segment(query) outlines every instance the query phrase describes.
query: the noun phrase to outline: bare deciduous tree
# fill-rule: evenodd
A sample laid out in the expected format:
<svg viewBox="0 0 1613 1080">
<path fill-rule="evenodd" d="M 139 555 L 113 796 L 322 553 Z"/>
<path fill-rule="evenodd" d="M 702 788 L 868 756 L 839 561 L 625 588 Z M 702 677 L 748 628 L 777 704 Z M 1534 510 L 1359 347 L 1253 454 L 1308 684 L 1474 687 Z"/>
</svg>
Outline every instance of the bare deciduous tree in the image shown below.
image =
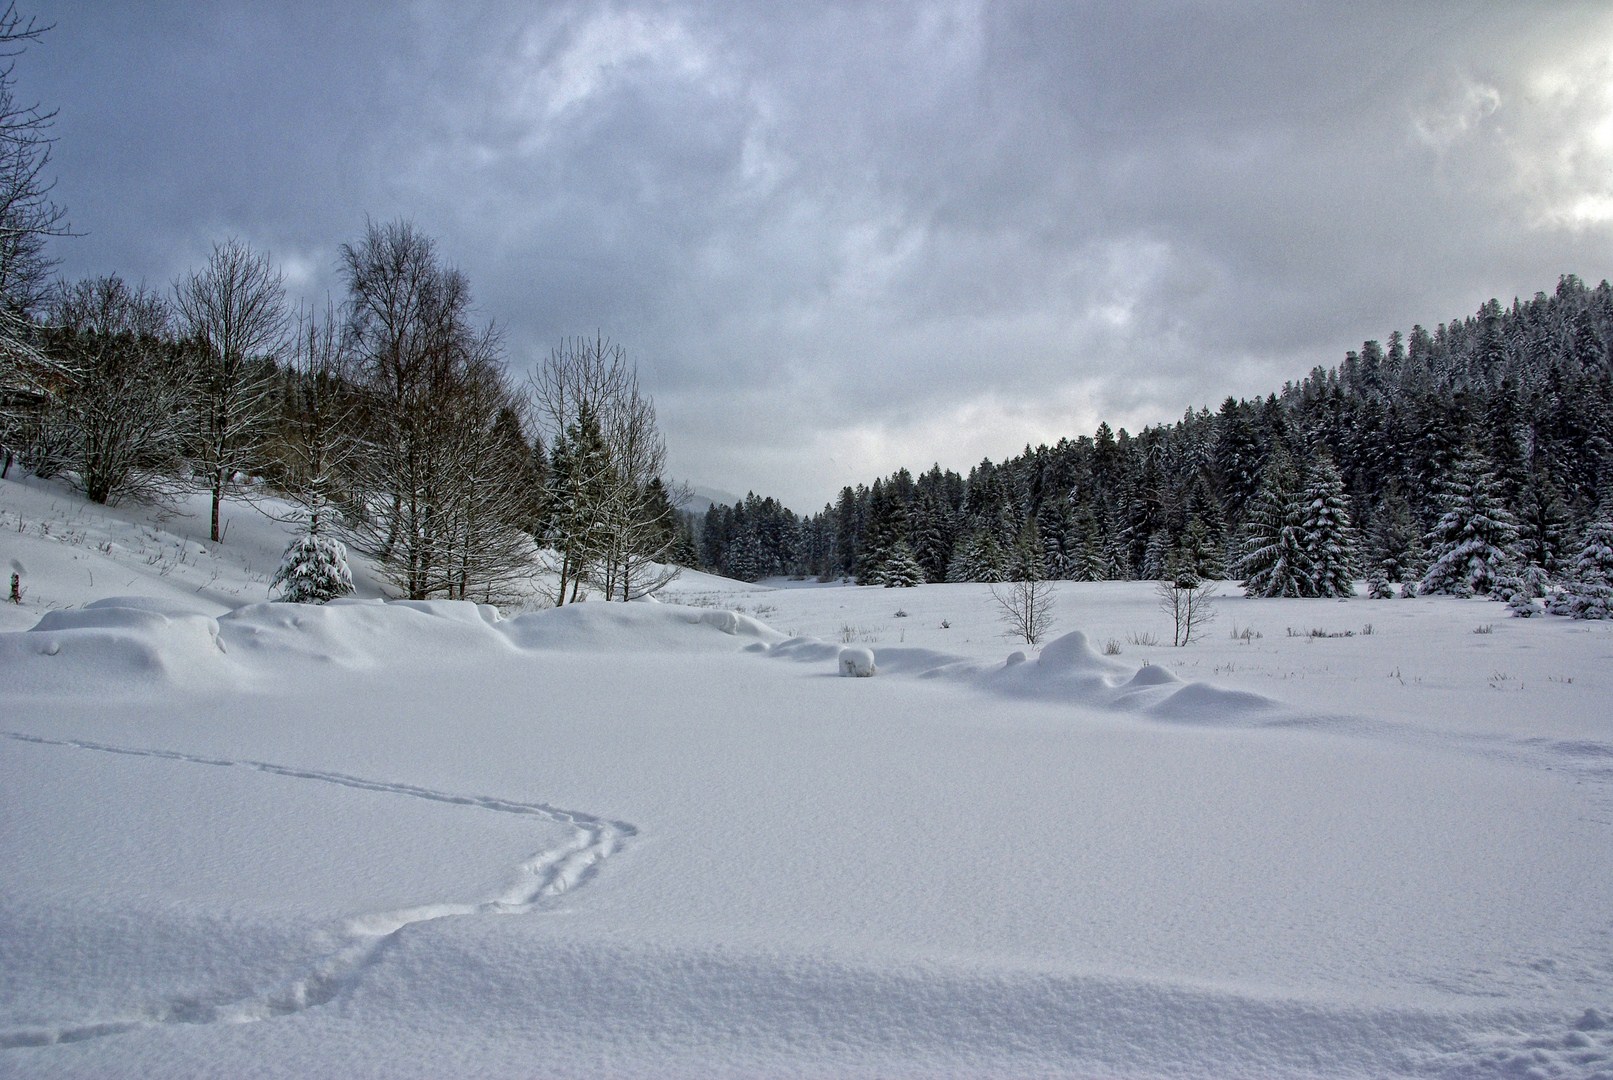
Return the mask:
<svg viewBox="0 0 1613 1080">
<path fill-rule="evenodd" d="M 40 347 L 32 318 L 48 297 L 55 262 L 45 251 L 47 237 L 70 235 L 63 209 L 51 199 L 52 182 L 46 177 L 53 141 L 49 133 L 56 113 L 17 100 L 14 73 L 15 58 L 49 28 L 19 15 L 12 3 L 0 15 L 0 476 L 9 468 L 25 419 L 38 420 L 38 413 L 50 396 L 65 385 L 65 373 L 58 359 Z"/>
<path fill-rule="evenodd" d="M 181 351 L 172 340 L 170 310 L 160 297 L 142 289 L 132 289 L 115 276 L 62 285 L 51 300 L 46 345 L 63 363 L 69 377 L 45 420 L 35 456 L 44 473 L 67 468 L 91 501 L 111 504 L 124 496 L 157 501 L 174 493 L 179 485 L 175 478 L 186 427 L 191 395 Z"/>
<path fill-rule="evenodd" d="M 410 597 L 421 598 L 440 592 L 465 598 L 477 589 L 489 591 L 530 564 L 530 544 L 520 532 L 531 500 L 513 472 L 490 465 L 490 442 L 500 410 L 519 406 L 505 385 L 495 330 L 471 326 L 469 285 L 463 273 L 441 264 L 432 241 L 408 222 L 369 223 L 360 242 L 343 246 L 342 257 L 349 288 L 346 337 L 366 399 L 363 448 L 351 473 L 356 491 L 343 525 L 353 545 L 377 558 L 383 572 Z"/>
<path fill-rule="evenodd" d="M 585 584 L 598 588 L 606 599 L 630 600 L 655 593 L 676 577 L 680 569 L 669 562 L 676 543 L 676 510 L 681 491 L 669 491 L 664 480 L 665 444 L 657 425 L 653 403 L 641 392 L 635 370 L 622 347 L 600 336 L 564 341 L 532 377 L 531 390 L 538 419 L 554 449 L 544 537 L 556 553 L 557 604 L 578 600 Z"/>
<path fill-rule="evenodd" d="M 1212 585 L 1190 575 L 1182 574 L 1173 579 L 1159 582 L 1156 592 L 1161 610 L 1173 618 L 1173 647 L 1184 647 L 1200 639 L 1209 623 L 1214 620 Z"/>
<path fill-rule="evenodd" d="M 219 513 L 221 501 L 236 473 L 256 467 L 270 418 L 268 407 L 274 387 L 274 362 L 284 345 L 287 325 L 282 274 L 273 269 L 267 255 L 253 252 L 233 237 L 215 246 L 204 268 L 177 281 L 174 290 L 180 333 L 190 341 L 199 364 L 193 383 L 197 397 L 194 411 L 197 430 L 193 452 L 211 492 L 210 539 L 220 541 Z"/>
<path fill-rule="evenodd" d="M 1022 640 L 1027 644 L 1039 645 L 1053 627 L 1053 612 L 1056 588 L 1050 581 L 1028 578 L 1003 586 L 991 586 L 990 593 L 998 608 L 999 619 L 1008 627 L 1004 635 Z"/>
</svg>

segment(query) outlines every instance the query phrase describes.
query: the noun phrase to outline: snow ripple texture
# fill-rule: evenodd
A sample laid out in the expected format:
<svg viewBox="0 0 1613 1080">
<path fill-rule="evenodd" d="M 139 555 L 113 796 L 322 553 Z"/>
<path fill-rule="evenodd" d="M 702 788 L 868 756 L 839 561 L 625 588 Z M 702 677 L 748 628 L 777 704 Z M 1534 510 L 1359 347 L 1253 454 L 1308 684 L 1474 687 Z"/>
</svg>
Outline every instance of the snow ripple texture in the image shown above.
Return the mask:
<svg viewBox="0 0 1613 1080">
<path fill-rule="evenodd" d="M 385 794 L 540 818 L 573 829 L 573 839 L 559 847 L 537 853 L 517 867 L 514 883 L 500 893 L 473 902 L 428 904 L 365 914 L 349 919 L 340 932 L 340 944 L 303 977 L 262 994 L 218 1000 L 176 1000 L 145 1007 L 132 1016 L 47 1028 L 35 1027 L 0 1032 L 0 1049 L 56 1045 L 118 1034 L 162 1024 L 248 1023 L 299 1012 L 335 1001 L 379 958 L 405 928 L 418 923 L 457 916 L 518 915 L 542 910 L 545 903 L 589 882 L 607 859 L 638 833 L 635 826 L 541 803 L 522 802 L 488 795 L 467 795 L 325 771 L 285 766 L 267 762 L 199 756 L 166 750 L 116 746 L 83 740 L 59 740 L 8 731 L 6 737 L 24 742 L 111 754 L 156 758 L 212 767 L 245 769 L 300 780 L 319 782 Z"/>
</svg>

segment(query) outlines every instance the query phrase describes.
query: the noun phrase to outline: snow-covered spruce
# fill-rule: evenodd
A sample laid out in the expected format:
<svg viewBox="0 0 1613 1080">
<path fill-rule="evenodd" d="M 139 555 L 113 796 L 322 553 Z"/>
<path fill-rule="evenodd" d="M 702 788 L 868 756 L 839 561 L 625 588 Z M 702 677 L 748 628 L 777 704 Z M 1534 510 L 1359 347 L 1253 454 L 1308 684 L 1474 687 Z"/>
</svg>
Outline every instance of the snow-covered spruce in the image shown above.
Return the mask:
<svg viewBox="0 0 1613 1080">
<path fill-rule="evenodd" d="M 1261 485 L 1251 502 L 1237 562 L 1232 570 L 1241 580 L 1247 597 L 1296 597 L 1304 595 L 1303 582 L 1311 571 L 1304 547 L 1295 497 L 1296 482 L 1291 459 L 1280 450 L 1270 455 L 1262 475 Z"/>
<path fill-rule="evenodd" d="M 1491 589 L 1490 598 L 1495 601 L 1510 603 L 1515 596 L 1526 593 L 1520 570 L 1514 565 L 1509 564 L 1500 570 Z"/>
<path fill-rule="evenodd" d="M 1248 597 L 1336 597 L 1352 595 L 1356 545 L 1341 478 L 1331 460 L 1323 454 L 1307 468 L 1302 485 L 1295 477 L 1291 461 L 1283 454 L 1273 454 L 1251 507 L 1243 538 L 1242 553 L 1235 568 Z"/>
<path fill-rule="evenodd" d="M 1613 620 L 1613 518 L 1603 517 L 1588 527 L 1584 542 L 1570 569 L 1571 579 L 1547 601 L 1546 610 L 1554 614 L 1585 620 Z"/>
<path fill-rule="evenodd" d="M 354 588 L 344 546 L 340 541 L 319 534 L 305 534 L 292 540 L 286 549 L 279 567 L 270 583 L 270 590 L 280 590 L 278 599 L 284 602 L 322 604 L 334 598 L 351 594 Z"/>
<path fill-rule="evenodd" d="M 878 580 L 886 587 L 914 587 L 924 583 L 924 572 L 906 541 L 898 541 L 877 571 Z"/>
<path fill-rule="evenodd" d="M 1546 610 L 1552 614 L 1583 620 L 1604 620 L 1613 619 L 1613 586 L 1600 581 L 1579 581 L 1566 583 L 1561 590 L 1551 595 L 1546 604 Z"/>
<path fill-rule="evenodd" d="M 1520 589 L 1512 593 L 1507 601 L 1507 605 L 1510 613 L 1513 617 L 1524 618 L 1530 618 L 1542 613 L 1543 609 L 1541 604 L 1525 590 Z"/>
<path fill-rule="evenodd" d="M 1330 457 L 1321 454 L 1309 467 L 1299 499 L 1301 506 L 1301 535 L 1311 566 L 1305 594 L 1316 597 L 1340 597 L 1352 595 L 1356 555 L 1356 544 L 1343 483 Z"/>
<path fill-rule="evenodd" d="M 1418 587 L 1421 594 L 1446 594 L 1460 597 L 1490 592 L 1511 560 L 1510 550 L 1518 537 L 1517 523 L 1505 504 L 1489 463 L 1477 450 L 1470 449 L 1457 461 L 1453 475 L 1442 485 L 1442 516 L 1426 537 L 1432 560 Z"/>
<path fill-rule="evenodd" d="M 1599 581 L 1613 583 L 1613 516 L 1604 516 L 1588 525 L 1583 543 L 1569 571 L 1570 576 L 1579 580 Z"/>
</svg>

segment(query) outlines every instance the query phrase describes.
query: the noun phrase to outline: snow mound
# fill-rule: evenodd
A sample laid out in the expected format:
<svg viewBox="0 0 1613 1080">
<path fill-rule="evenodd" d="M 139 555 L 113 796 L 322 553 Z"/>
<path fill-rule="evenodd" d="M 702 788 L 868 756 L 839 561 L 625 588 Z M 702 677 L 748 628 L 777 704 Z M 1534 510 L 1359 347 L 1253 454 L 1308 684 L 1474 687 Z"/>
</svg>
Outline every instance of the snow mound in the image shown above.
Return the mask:
<svg viewBox="0 0 1613 1080">
<path fill-rule="evenodd" d="M 1183 681 L 1169 669 L 1159 665 L 1145 665 L 1136 672 L 1126 685 L 1133 688 L 1143 688 L 1174 684 Z"/>
<path fill-rule="evenodd" d="M 531 650 L 599 652 L 707 651 L 732 652 L 740 642 L 772 645 L 787 639 L 753 618 L 731 611 L 666 604 L 630 604 L 597 602 L 582 603 L 521 615 L 500 623 L 497 629 L 516 647 Z"/>
<path fill-rule="evenodd" d="M 719 610 L 701 610 L 697 616 L 689 620 L 697 625 L 709 626 L 731 636 L 741 636 L 763 640 L 772 639 L 776 640 L 779 635 L 754 618 L 733 611 Z"/>
<path fill-rule="evenodd" d="M 837 660 L 841 647 L 817 638 L 796 636 L 774 645 L 768 651 L 772 656 L 812 663 Z"/>
<path fill-rule="evenodd" d="M 127 684 L 177 682 L 191 673 L 215 667 L 225 650 L 216 620 L 172 602 L 140 598 L 109 598 L 75 610 L 47 612 L 30 632 L 0 634 L 0 668 L 6 672 L 5 684 L 15 690 L 36 690 L 68 684 Z"/>
<path fill-rule="evenodd" d="M 1226 689 L 1203 683 L 1185 683 L 1171 695 L 1147 708 L 1149 715 L 1177 721 L 1231 723 L 1238 722 L 1267 713 L 1277 704 L 1271 699 L 1252 692 Z"/>
<path fill-rule="evenodd" d="M 838 667 L 840 676 L 862 678 L 875 676 L 877 670 L 872 650 L 859 647 L 848 647 L 840 650 L 838 657 Z"/>
<path fill-rule="evenodd" d="M 1044 647 L 1038 659 L 1038 666 L 1048 672 L 1109 674 L 1123 669 L 1121 665 L 1102 656 L 1092 648 L 1087 635 L 1080 631 L 1073 631 L 1056 638 Z"/>
<path fill-rule="evenodd" d="M 36 692 L 74 682 L 108 685 L 241 685 L 284 678 L 288 664 L 363 670 L 522 650 L 577 651 L 734 651 L 740 643 L 770 646 L 785 638 L 756 620 L 733 612 L 660 605 L 581 604 L 504 619 L 493 606 L 457 601 L 388 601 L 344 598 L 324 605 L 267 602 L 248 605 L 216 617 L 176 601 L 146 597 L 120 597 L 97 601 L 82 608 L 47 612 L 31 630 L 0 634 L 0 669 L 9 688 Z"/>
<path fill-rule="evenodd" d="M 1171 721 L 1239 725 L 1261 722 L 1276 708 L 1276 701 L 1255 693 L 1225 689 L 1199 682 L 1186 682 L 1165 666 L 1146 664 L 1137 669 L 1097 653 L 1085 632 L 1072 631 L 1047 644 L 1033 663 L 1022 650 L 1013 652 L 1003 663 L 993 665 L 927 648 L 897 646 L 874 649 L 841 647 L 814 638 L 796 637 L 772 644 L 766 651 L 773 656 L 818 664 L 833 659 L 841 676 L 879 672 L 945 681 L 1026 700 L 1083 705 Z"/>
<path fill-rule="evenodd" d="M 510 642 L 489 622 L 490 607 L 463 602 L 433 601 L 425 602 L 342 599 L 323 606 L 269 602 L 250 605 L 220 617 L 221 634 L 235 657 L 260 659 L 267 666 L 279 658 L 294 658 L 310 663 L 341 666 L 357 670 L 381 667 L 412 657 L 439 657 L 452 652 L 471 653 L 481 650 L 508 651 Z"/>
</svg>

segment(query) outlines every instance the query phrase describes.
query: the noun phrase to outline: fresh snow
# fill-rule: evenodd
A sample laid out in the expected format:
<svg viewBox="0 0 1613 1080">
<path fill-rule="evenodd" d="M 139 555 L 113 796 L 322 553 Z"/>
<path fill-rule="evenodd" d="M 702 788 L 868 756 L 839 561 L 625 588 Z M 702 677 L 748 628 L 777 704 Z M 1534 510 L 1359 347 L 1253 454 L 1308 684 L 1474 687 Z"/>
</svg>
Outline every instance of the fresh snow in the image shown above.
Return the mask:
<svg viewBox="0 0 1613 1080">
<path fill-rule="evenodd" d="M 1226 585 L 1205 639 L 1175 650 L 1151 583 L 1059 584 L 1053 635 L 1040 651 L 1008 640 L 986 585 L 931 585 L 901 590 L 777 581 L 752 586 L 688 573 L 657 603 L 504 612 L 468 602 L 381 602 L 371 568 L 354 560 L 358 597 L 319 607 L 268 603 L 268 580 L 294 528 L 237 503 L 224 544 L 204 542 L 205 518 L 91 507 L 54 484 L 0 480 L 0 560 L 22 576 L 23 604 L 0 607 L 0 1076 L 302 1076 L 1613 1076 L 1613 625 L 1545 616 L 1521 621 L 1486 599 L 1248 600 Z M 877 669 L 872 679 L 837 678 L 848 655 Z"/>
</svg>

